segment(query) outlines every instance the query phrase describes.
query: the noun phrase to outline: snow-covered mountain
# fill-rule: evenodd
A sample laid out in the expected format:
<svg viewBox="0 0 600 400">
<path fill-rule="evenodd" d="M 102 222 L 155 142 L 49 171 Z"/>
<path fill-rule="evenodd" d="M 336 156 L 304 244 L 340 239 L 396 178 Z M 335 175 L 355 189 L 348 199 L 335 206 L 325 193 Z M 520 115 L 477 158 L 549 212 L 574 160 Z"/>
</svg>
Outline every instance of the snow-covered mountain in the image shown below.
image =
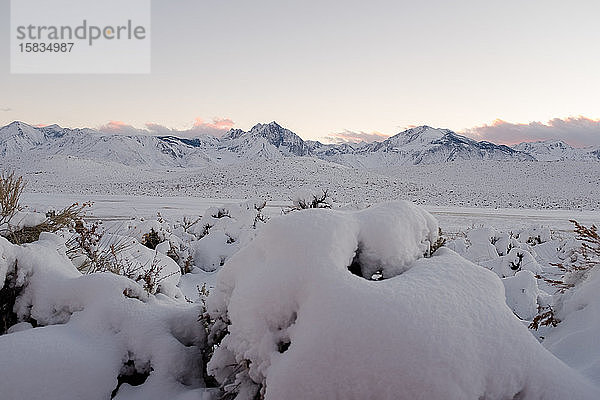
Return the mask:
<svg viewBox="0 0 600 400">
<path fill-rule="evenodd" d="M 269 158 L 274 157 L 273 150 L 284 155 L 306 156 L 310 154 L 310 149 L 306 142 L 296 134 L 274 122 L 267 124 L 256 124 L 250 131 L 246 132 L 240 129 L 231 129 L 222 139 L 222 143 L 226 145 L 228 150 L 232 151 L 239 154 L 254 155 L 261 154 Z"/>
<path fill-rule="evenodd" d="M 534 157 L 538 161 L 562 161 L 566 160 L 579 161 L 587 161 L 600 159 L 600 149 L 588 148 L 575 148 L 562 141 L 556 140 L 551 140 L 547 141 L 527 142 L 518 144 L 512 147 L 515 150 L 527 153 Z"/>
<path fill-rule="evenodd" d="M 233 128 L 223 137 L 202 136 L 193 138 L 182 138 L 173 136 L 121 135 L 102 132 L 90 129 L 76 129 L 62 128 L 57 125 L 36 127 L 20 122 L 14 122 L 0 129 L 0 158 L 25 161 L 39 158 L 66 157 L 152 169 L 170 167 L 201 167 L 214 164 L 226 165 L 257 160 L 275 160 L 290 157 L 312 157 L 352 167 L 383 168 L 401 165 L 431 164 L 462 160 L 531 161 L 575 160 L 579 161 L 600 160 L 600 149 L 593 153 L 592 149 L 576 149 L 562 142 L 525 143 L 512 147 L 498 145 L 484 141 L 479 142 L 449 130 L 422 126 L 406 130 L 381 142 L 350 144 L 324 144 L 317 141 L 306 141 L 296 134 L 274 122 L 256 125 L 248 131 Z"/>
<path fill-rule="evenodd" d="M 30 126 L 21 122 L 15 121 L 10 124 L 0 128 L 0 156 L 8 156 L 20 153 L 24 151 L 47 142 L 53 137 L 58 134 L 58 127 L 54 125 L 43 129 Z"/>
<path fill-rule="evenodd" d="M 533 157 L 528 154 L 503 145 L 498 145 L 484 141 L 478 142 L 447 129 L 439 129 L 426 126 L 419 126 L 402 132 L 383 141 L 366 144 L 350 145 L 344 145 L 340 148 L 333 147 L 315 148 L 316 155 L 327 160 L 353 166 L 374 167 L 384 167 L 402 164 L 428 164 L 462 160 L 528 161 L 534 161 Z"/>
<path fill-rule="evenodd" d="M 9 158 L 21 158 L 25 160 L 36 159 L 53 156 L 65 156 L 87 160 L 95 160 L 133 166 L 152 168 L 156 167 L 177 166 L 200 166 L 207 165 L 211 160 L 204 152 L 199 138 L 194 142 L 188 143 L 183 139 L 172 137 L 161 137 L 145 135 L 124 135 L 108 134 L 90 129 L 76 129 L 62 128 L 57 125 L 42 127 L 34 127 L 19 121 L 10 124 L 0 129 L 0 157 Z M 201 138 L 210 143 L 210 138 Z"/>
</svg>

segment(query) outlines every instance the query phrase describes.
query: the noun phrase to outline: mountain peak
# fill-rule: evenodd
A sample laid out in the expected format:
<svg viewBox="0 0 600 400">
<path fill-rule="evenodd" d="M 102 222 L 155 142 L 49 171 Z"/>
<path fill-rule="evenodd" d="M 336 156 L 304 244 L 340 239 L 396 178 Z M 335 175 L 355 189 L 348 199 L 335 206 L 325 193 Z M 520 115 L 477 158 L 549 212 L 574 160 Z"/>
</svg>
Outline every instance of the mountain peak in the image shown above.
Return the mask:
<svg viewBox="0 0 600 400">
<path fill-rule="evenodd" d="M 17 132 L 23 135 L 23 131 L 32 132 L 30 131 L 34 131 L 38 128 L 36 128 L 28 124 L 21 121 L 14 121 L 9 124 L 3 127 L 0 127 L 0 131 L 9 132 Z"/>
<path fill-rule="evenodd" d="M 27 127 L 31 127 L 31 125 L 29 125 L 21 121 L 15 120 L 9 124 L 3 127 L 3 128 L 16 127 L 20 127 L 24 126 Z"/>
<path fill-rule="evenodd" d="M 247 142 L 258 143 L 262 142 L 266 145 L 271 145 L 278 149 L 285 155 L 289 155 L 304 156 L 309 154 L 310 150 L 302 138 L 290 130 L 283 127 L 273 120 L 272 122 L 266 124 L 260 123 L 253 126 L 250 130 L 246 132 L 239 129 L 231 129 L 227 135 L 223 137 L 224 141 L 239 139 Z"/>
<path fill-rule="evenodd" d="M 538 161 L 550 161 L 571 160 L 575 160 L 579 161 L 597 158 L 590 149 L 575 148 L 561 140 L 555 139 L 547 140 L 531 142 L 523 142 L 516 145 L 512 146 L 513 149 L 530 154 Z"/>
<path fill-rule="evenodd" d="M 264 124 L 263 123 L 259 123 L 255 125 L 251 128 L 250 132 L 255 132 L 260 131 L 265 129 L 278 130 L 282 130 L 286 129 L 284 128 L 275 121 L 272 121 L 272 122 Z"/>
<path fill-rule="evenodd" d="M 275 121 L 271 121 L 271 122 L 267 124 L 265 124 L 269 126 L 278 128 L 282 128 L 282 126 Z"/>
<path fill-rule="evenodd" d="M 447 129 L 435 128 L 426 125 L 422 125 L 408 129 L 393 136 L 385 140 L 395 144 L 404 145 L 412 143 L 416 145 L 419 144 L 432 143 L 441 139 L 450 134 L 458 136 L 453 132 Z"/>
</svg>

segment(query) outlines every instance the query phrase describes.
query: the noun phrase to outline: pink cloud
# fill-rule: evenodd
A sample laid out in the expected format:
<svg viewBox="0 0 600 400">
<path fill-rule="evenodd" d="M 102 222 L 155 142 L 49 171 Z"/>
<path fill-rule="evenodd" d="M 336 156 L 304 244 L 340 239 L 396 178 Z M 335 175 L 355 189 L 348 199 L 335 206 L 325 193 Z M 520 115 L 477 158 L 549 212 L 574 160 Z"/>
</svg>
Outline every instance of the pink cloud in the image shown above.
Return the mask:
<svg viewBox="0 0 600 400">
<path fill-rule="evenodd" d="M 490 124 L 467 129 L 461 133 L 478 140 L 485 140 L 496 143 L 512 145 L 517 143 L 547 140 L 561 140 L 573 146 L 579 147 L 600 145 L 600 119 L 591 119 L 586 117 L 578 116 L 579 117 L 555 118 L 545 123 L 535 121 L 528 123 L 512 123 L 499 119 L 495 120 Z"/>
<path fill-rule="evenodd" d="M 370 132 L 344 130 L 344 132 L 334 133 L 324 139 L 327 141 L 339 144 L 346 143 L 353 143 L 381 141 L 386 139 L 390 136 L 379 132 L 374 131 L 369 133 Z"/>
<path fill-rule="evenodd" d="M 234 121 L 230 119 L 226 118 L 217 118 L 219 117 L 213 118 L 212 123 L 208 122 L 204 122 L 203 118 L 196 117 L 193 127 L 196 128 L 207 128 L 221 130 L 227 130 L 231 129 L 234 125 Z"/>
<path fill-rule="evenodd" d="M 170 128 L 160 124 L 154 123 L 146 123 L 144 128 L 138 128 L 120 121 L 110 121 L 106 124 L 97 128 L 102 132 L 114 134 L 133 135 L 145 134 L 146 135 L 167 136 L 192 137 L 204 135 L 221 136 L 235 125 L 231 119 L 225 118 L 213 118 L 212 122 L 205 122 L 199 117 L 195 119 L 191 128 L 181 130 Z"/>
<path fill-rule="evenodd" d="M 122 121 L 110 121 L 105 125 L 103 127 L 104 129 L 109 130 L 119 130 L 125 127 L 130 126 L 128 125 Z"/>
</svg>

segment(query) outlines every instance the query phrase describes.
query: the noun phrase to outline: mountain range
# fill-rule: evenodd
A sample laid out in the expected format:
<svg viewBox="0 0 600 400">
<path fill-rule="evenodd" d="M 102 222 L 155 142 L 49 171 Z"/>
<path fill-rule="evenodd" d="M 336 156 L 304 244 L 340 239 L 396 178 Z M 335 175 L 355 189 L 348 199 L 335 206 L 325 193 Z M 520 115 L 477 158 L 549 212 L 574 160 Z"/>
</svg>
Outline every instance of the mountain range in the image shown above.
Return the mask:
<svg viewBox="0 0 600 400">
<path fill-rule="evenodd" d="M 53 125 L 42 127 L 36 127 L 17 121 L 0 128 L 0 159 L 27 159 L 63 156 L 105 162 L 112 162 L 134 167 L 154 168 L 169 167 L 201 167 L 213 164 L 230 164 L 261 159 L 271 160 L 286 157 L 312 157 L 356 168 L 374 168 L 474 160 L 513 161 L 558 161 L 563 160 L 586 161 L 600 161 L 600 148 L 575 148 L 561 141 L 549 141 L 518 144 L 512 147 L 474 140 L 449 130 L 420 126 L 403 131 L 380 142 L 363 143 L 324 144 L 317 141 L 304 140 L 298 135 L 274 122 L 256 125 L 248 131 L 233 128 L 222 137 L 204 136 L 193 138 L 184 138 L 173 136 L 129 135 L 112 134 L 90 129 L 71 129 Z"/>
</svg>

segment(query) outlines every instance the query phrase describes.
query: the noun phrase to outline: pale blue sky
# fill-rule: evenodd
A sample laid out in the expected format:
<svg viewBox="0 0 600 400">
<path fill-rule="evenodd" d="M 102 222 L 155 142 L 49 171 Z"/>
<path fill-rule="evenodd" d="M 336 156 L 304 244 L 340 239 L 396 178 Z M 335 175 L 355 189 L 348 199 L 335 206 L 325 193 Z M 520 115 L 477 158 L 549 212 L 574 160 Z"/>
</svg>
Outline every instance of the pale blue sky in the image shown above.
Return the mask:
<svg viewBox="0 0 600 400">
<path fill-rule="evenodd" d="M 140 128 L 151 122 L 178 129 L 189 128 L 197 117 L 208 121 L 215 117 L 232 119 L 237 127 L 248 128 L 256 123 L 275 120 L 306 138 L 323 137 L 346 130 L 393 134 L 410 125 L 426 124 L 458 130 L 491 123 L 497 119 L 518 123 L 581 115 L 593 119 L 600 118 L 600 54 L 599 1 L 510 0 L 498 1 L 268 1 L 164 0 L 152 2 L 152 74 L 144 75 L 9 75 L 9 0 L 0 0 L 0 55 L 0 125 L 15 120 L 36 123 L 97 127 L 111 121 L 122 121 Z"/>
</svg>

